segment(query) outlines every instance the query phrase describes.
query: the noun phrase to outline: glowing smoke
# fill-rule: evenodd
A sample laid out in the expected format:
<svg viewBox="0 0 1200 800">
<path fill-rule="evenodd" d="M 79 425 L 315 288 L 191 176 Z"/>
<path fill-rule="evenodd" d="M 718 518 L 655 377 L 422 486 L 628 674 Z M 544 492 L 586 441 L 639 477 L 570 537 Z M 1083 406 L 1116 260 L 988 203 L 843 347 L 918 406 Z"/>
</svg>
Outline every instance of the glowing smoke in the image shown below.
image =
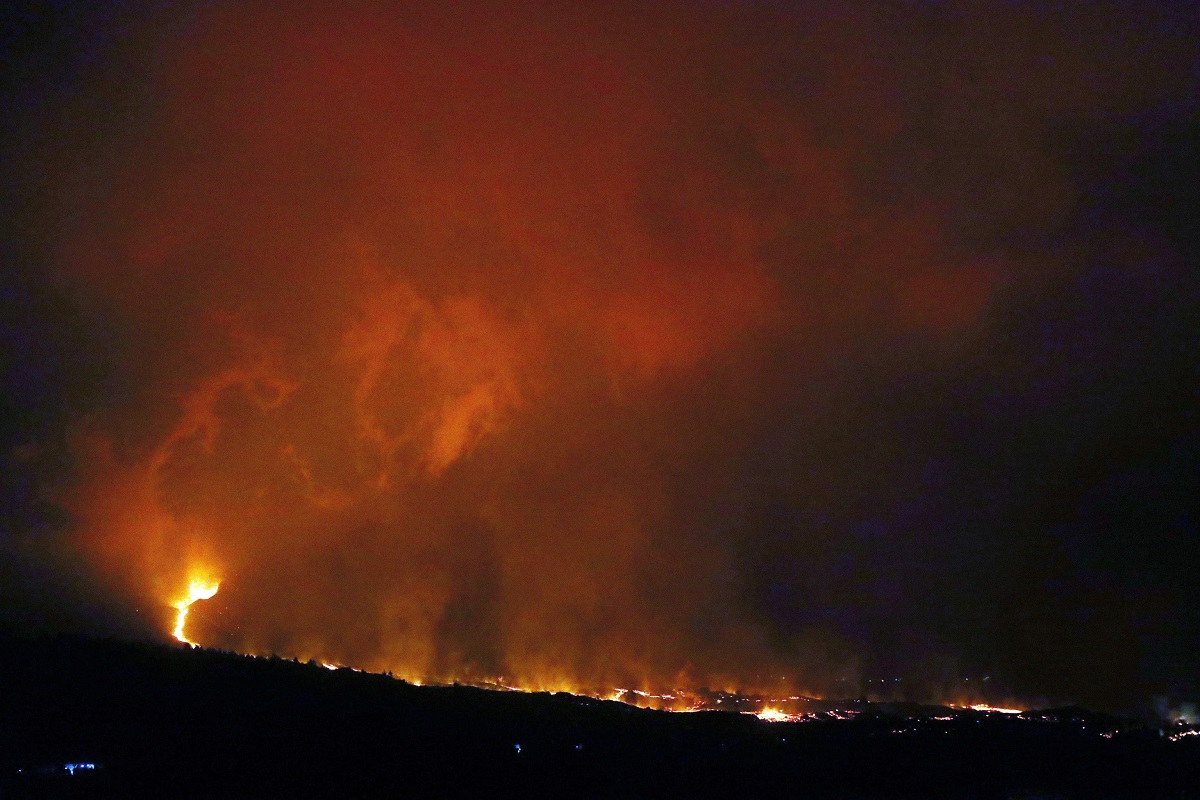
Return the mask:
<svg viewBox="0 0 1200 800">
<path fill-rule="evenodd" d="M 994 13 L 966 21 L 882 6 L 839 15 L 671 3 L 521 12 L 488 7 L 241 4 L 199 8 L 171 30 L 143 29 L 127 47 L 140 69 L 86 85 L 82 98 L 115 98 L 107 128 L 66 156 L 47 157 L 62 180 L 53 269 L 111 335 L 111 389 L 71 426 L 76 475 L 58 497 L 74 518 L 71 541 L 133 606 L 175 606 L 197 566 L 222 576 L 221 593 L 187 618 L 189 635 L 203 643 L 378 669 L 423 680 L 483 677 L 529 687 L 785 686 L 822 692 L 857 686 L 865 626 L 845 608 L 867 609 L 921 658 L 950 660 L 962 631 L 911 623 L 942 540 L 883 539 L 847 509 L 887 507 L 911 527 L 951 435 L 905 405 L 930 376 L 954 375 L 1014 295 L 1076 268 L 1058 253 L 1026 258 L 1005 237 L 1061 227 L 1076 191 L 1044 146 L 1049 119 L 1137 102 L 1122 69 L 1095 79 L 1110 57 L 1101 32 L 1060 47 L 1065 20 Z M 966 36 L 973 84 L 930 72 L 946 43 Z M 917 462 L 906 425 L 930 456 Z"/>
</svg>

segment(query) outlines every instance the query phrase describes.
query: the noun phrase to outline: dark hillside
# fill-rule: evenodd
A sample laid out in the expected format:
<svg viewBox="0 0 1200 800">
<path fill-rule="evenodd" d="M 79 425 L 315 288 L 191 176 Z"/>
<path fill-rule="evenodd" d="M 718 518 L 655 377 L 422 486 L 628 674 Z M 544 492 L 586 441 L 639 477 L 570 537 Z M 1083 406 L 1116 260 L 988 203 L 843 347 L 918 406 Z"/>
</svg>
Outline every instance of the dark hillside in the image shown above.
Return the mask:
<svg viewBox="0 0 1200 800">
<path fill-rule="evenodd" d="M 417 687 L 385 676 L 197 649 L 62 637 L 0 640 L 0 797 L 453 797 L 464 796 L 645 797 L 1195 797 L 1200 783 L 1200 736 L 1171 737 L 1154 728 L 1073 708 L 1016 717 L 931 707 L 853 704 L 859 715 L 847 720 L 768 723 L 746 714 L 715 712 L 683 714 L 638 709 L 624 704 L 566 695 L 506 693 L 467 687 Z"/>
</svg>

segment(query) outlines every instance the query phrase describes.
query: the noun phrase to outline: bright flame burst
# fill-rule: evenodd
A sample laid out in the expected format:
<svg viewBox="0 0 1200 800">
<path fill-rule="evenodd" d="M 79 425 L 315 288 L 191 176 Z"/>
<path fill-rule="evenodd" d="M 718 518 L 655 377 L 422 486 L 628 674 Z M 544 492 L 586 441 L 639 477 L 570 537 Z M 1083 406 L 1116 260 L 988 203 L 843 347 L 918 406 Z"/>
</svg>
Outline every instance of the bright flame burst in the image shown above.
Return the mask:
<svg viewBox="0 0 1200 800">
<path fill-rule="evenodd" d="M 184 633 L 184 628 L 190 606 L 197 601 L 211 599 L 217 592 L 220 585 L 219 581 L 206 580 L 193 578 L 190 582 L 185 596 L 172 605 L 177 611 L 176 621 L 173 631 L 174 638 L 183 643 L 193 646 L 198 646 L 196 642 L 189 640 Z"/>
<path fill-rule="evenodd" d="M 1025 713 L 1023 709 L 999 707 L 992 706 L 984 704 L 974 704 L 966 707 L 972 710 L 991 713 L 1014 714 L 1018 714 Z"/>
<path fill-rule="evenodd" d="M 784 711 L 770 707 L 766 707 L 757 712 L 753 712 L 755 716 L 761 720 L 769 722 L 792 722 L 804 720 L 806 715 L 802 714 L 790 714 Z"/>
</svg>

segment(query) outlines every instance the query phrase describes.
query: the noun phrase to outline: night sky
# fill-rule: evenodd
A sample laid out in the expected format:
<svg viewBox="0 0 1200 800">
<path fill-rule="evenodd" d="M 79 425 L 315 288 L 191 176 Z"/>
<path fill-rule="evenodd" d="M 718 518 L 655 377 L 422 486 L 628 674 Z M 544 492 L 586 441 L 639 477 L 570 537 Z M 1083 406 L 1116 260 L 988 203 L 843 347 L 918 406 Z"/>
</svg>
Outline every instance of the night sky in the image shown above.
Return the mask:
<svg viewBox="0 0 1200 800">
<path fill-rule="evenodd" d="M 495 679 L 530 688 L 704 687 L 1139 709 L 1200 699 L 1200 13 L 1194 3 L 781 2 L 543 3 L 14 3 L 0 15 L 0 627 L 22 631 L 67 629 L 169 641 L 173 604 L 194 577 L 221 581 L 220 593 L 189 617 L 189 633 L 202 644 L 356 665 L 421 680 Z"/>
</svg>

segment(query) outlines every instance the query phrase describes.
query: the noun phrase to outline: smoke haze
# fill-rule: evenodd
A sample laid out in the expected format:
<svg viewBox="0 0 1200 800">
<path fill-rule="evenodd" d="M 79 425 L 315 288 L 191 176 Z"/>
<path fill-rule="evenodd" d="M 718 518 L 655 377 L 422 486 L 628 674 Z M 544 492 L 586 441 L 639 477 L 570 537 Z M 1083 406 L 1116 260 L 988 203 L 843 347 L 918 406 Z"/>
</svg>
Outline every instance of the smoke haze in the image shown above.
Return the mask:
<svg viewBox="0 0 1200 800">
<path fill-rule="evenodd" d="M 1125 707 L 1154 693 L 1195 693 L 1197 537 L 1197 247 L 1185 185 L 1196 149 L 1197 14 L 1121 3 L 1075 11 L 1030 5 L 879 3 L 838 11 L 800 4 L 441 4 L 251 3 L 120 7 L 59 28 L 86 53 L 54 75 L 31 46 L 7 45 L 25 71 L 6 86 L 5 176 L 7 394 L 4 555 L 16 610 L 57 580 L 54 615 L 75 604 L 94 626 L 167 638 L 172 604 L 197 570 L 223 583 L 188 619 L 189 635 L 207 645 L 346 663 L 422 680 L 497 679 L 528 688 L 709 687 L 858 694 L 875 678 L 905 676 L 919 696 L 961 697 L 965 676 L 994 676 L 1008 694 Z"/>
</svg>

